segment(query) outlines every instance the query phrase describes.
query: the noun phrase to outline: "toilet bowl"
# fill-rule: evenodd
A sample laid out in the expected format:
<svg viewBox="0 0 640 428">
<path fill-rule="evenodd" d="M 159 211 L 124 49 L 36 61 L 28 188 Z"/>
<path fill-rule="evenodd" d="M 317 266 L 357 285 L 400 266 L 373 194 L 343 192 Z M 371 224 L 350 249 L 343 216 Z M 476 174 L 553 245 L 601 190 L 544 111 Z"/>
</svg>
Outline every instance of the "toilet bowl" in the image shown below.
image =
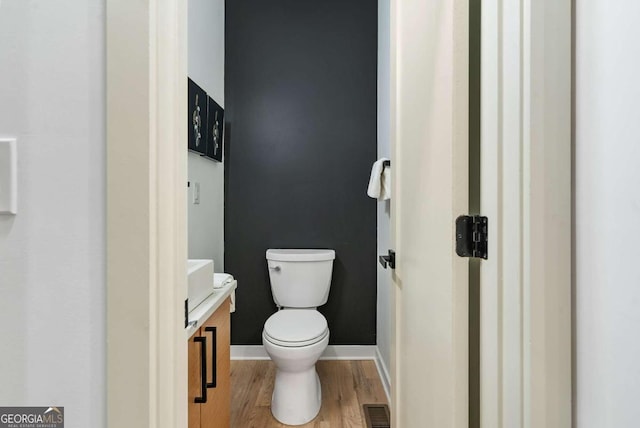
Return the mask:
<svg viewBox="0 0 640 428">
<path fill-rule="evenodd" d="M 327 347 L 329 340 L 329 331 L 324 317 L 314 309 L 286 309 L 276 313 L 268 319 L 263 332 L 263 344 L 266 351 L 277 367 L 271 409 L 273 416 L 279 421 L 288 425 L 302 425 L 314 419 L 321 407 L 321 386 L 315 367 L 317 361 Z"/>
<path fill-rule="evenodd" d="M 329 331 L 326 319 L 316 308 L 327 302 L 333 262 L 336 253 L 332 250 L 267 250 L 267 257 L 271 284 L 274 300 L 280 310 L 269 317 L 265 324 L 262 337 L 264 348 L 276 366 L 276 373 L 271 405 L 272 414 L 280 422 L 287 425 L 301 425 L 309 422 L 315 418 L 320 410 L 322 398 L 320 381 L 315 368 L 315 364 L 329 343 Z"/>
</svg>

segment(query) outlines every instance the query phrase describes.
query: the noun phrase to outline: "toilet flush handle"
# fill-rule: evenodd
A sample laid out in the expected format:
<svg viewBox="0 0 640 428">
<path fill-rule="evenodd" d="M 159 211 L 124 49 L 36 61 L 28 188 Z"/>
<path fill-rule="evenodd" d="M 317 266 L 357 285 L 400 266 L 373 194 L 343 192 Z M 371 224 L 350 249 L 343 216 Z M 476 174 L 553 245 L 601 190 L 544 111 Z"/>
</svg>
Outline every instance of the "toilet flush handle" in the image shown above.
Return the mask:
<svg viewBox="0 0 640 428">
<path fill-rule="evenodd" d="M 274 270 L 274 271 L 278 272 L 282 269 L 281 268 L 280 266 L 275 266 L 271 267 L 272 266 L 268 267 L 272 270 Z"/>
</svg>

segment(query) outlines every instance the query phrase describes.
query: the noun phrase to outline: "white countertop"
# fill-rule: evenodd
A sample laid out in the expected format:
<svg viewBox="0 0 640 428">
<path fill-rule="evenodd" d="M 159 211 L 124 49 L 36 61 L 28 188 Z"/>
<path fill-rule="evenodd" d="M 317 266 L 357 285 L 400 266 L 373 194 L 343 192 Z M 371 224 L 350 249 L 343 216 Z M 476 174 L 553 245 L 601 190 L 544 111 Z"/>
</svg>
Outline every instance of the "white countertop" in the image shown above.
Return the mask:
<svg viewBox="0 0 640 428">
<path fill-rule="evenodd" d="M 221 305 L 232 293 L 237 287 L 237 280 L 235 280 L 222 288 L 214 289 L 214 293 L 209 296 L 189 313 L 189 322 L 197 321 L 195 324 L 191 324 L 185 329 L 186 337 L 188 340 L 201 326 Z"/>
</svg>

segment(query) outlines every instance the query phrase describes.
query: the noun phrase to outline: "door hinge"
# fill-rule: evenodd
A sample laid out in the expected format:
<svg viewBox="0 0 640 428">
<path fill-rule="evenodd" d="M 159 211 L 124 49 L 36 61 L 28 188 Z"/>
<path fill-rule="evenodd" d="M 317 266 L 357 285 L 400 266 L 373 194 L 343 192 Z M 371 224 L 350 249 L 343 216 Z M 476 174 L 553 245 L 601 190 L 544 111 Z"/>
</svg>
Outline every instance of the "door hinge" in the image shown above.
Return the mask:
<svg viewBox="0 0 640 428">
<path fill-rule="evenodd" d="M 456 218 L 456 253 L 461 257 L 468 257 L 488 259 L 488 218 L 483 216 L 476 215 L 472 216 L 463 215 Z"/>
</svg>

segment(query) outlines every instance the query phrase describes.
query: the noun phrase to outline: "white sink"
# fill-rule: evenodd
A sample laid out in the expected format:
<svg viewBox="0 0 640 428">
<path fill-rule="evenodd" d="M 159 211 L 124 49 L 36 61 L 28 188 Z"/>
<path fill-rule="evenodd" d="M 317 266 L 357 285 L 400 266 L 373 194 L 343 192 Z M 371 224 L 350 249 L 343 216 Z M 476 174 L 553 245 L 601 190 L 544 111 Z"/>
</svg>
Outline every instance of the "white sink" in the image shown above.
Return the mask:
<svg viewBox="0 0 640 428">
<path fill-rule="evenodd" d="M 197 259 L 190 259 L 187 264 L 188 272 L 188 311 L 190 312 L 210 295 L 213 293 L 213 279 L 214 267 L 213 260 Z"/>
</svg>

